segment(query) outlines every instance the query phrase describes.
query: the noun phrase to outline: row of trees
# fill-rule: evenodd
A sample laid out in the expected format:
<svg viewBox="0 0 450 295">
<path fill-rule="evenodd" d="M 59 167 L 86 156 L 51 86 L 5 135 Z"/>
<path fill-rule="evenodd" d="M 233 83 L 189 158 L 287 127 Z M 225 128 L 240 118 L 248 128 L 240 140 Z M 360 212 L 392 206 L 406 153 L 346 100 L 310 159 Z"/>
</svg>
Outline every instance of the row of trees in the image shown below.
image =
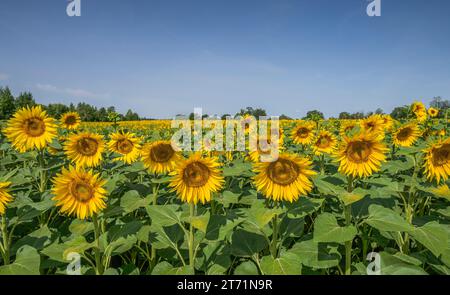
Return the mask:
<svg viewBox="0 0 450 295">
<path fill-rule="evenodd" d="M 98 108 L 86 103 L 79 103 L 75 106 L 74 104 L 67 105 L 60 103 L 55 103 L 42 106 L 46 109 L 48 114 L 56 118 L 60 118 L 62 114 L 71 111 L 76 111 L 80 116 L 83 121 L 100 122 L 105 121 L 109 121 L 112 117 L 116 117 L 122 121 L 140 120 L 141 119 L 138 114 L 130 109 L 124 114 L 117 113 L 115 107 L 111 106 L 107 108 L 103 107 Z M 36 103 L 31 93 L 27 92 L 20 93 L 17 97 L 14 97 L 8 87 L 4 88 L 0 87 L 0 120 L 8 119 L 19 109 L 26 106 L 34 106 Z"/>
</svg>

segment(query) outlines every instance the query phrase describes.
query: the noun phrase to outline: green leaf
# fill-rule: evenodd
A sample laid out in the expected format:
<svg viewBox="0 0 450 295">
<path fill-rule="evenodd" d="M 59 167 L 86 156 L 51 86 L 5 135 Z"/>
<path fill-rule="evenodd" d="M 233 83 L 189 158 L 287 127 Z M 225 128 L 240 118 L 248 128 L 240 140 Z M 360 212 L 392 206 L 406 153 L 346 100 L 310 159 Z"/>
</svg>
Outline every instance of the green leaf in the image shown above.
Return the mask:
<svg viewBox="0 0 450 295">
<path fill-rule="evenodd" d="M 423 245 L 433 253 L 437 257 L 444 253 L 447 247 L 448 241 L 447 231 L 442 227 L 444 226 L 434 221 L 426 224 L 420 227 L 417 227 L 412 231 L 410 233 L 412 237 Z"/>
<path fill-rule="evenodd" d="M 317 243 L 311 239 L 302 241 L 294 245 L 288 252 L 292 253 L 298 256 L 302 264 L 309 267 L 316 269 L 320 269 L 333 267 L 338 265 L 341 258 L 341 256 L 338 250 L 337 244 L 333 244 Z"/>
<path fill-rule="evenodd" d="M 157 224 L 161 226 L 170 226 L 176 224 L 181 224 L 181 211 L 178 211 L 179 207 L 178 205 L 147 205 L 146 208 L 147 212 L 151 219 L 153 224 Z"/>
<path fill-rule="evenodd" d="M 153 275 L 192 275 L 195 273 L 192 267 L 188 266 L 177 267 L 173 267 L 170 263 L 163 261 L 165 262 L 158 263 L 154 268 L 152 272 Z"/>
<path fill-rule="evenodd" d="M 256 253 L 261 251 L 267 247 L 267 242 L 264 236 L 255 233 L 249 232 L 241 229 L 237 229 L 233 234 L 232 237 L 231 250 L 233 255 L 238 256 L 245 257 L 249 257 Z"/>
<path fill-rule="evenodd" d="M 125 214 L 126 213 L 132 212 L 141 207 L 146 207 L 151 201 L 151 196 L 144 198 L 140 197 L 140 196 L 139 192 L 135 190 L 132 190 L 127 192 L 121 197 L 120 201 L 120 205 L 124 210 Z"/>
<path fill-rule="evenodd" d="M 255 263 L 251 261 L 246 261 L 238 265 L 234 271 L 234 275 L 259 275 L 259 272 L 257 267 Z"/>
<path fill-rule="evenodd" d="M 301 262 L 298 256 L 293 253 L 285 252 L 280 255 L 280 257 L 275 259 L 271 256 L 264 256 L 261 260 L 260 264 L 262 270 L 265 275 L 297 275 L 301 274 L 301 270 L 302 266 Z"/>
<path fill-rule="evenodd" d="M 379 253 L 380 257 L 380 270 L 382 275 L 425 275 L 427 274 L 421 267 L 405 262 L 404 259 L 401 259 L 386 252 Z"/>
<path fill-rule="evenodd" d="M 399 214 L 392 210 L 379 205 L 374 204 L 369 206 L 369 215 L 365 222 L 371 226 L 381 231 L 405 231 L 407 232 L 413 230 L 413 226 L 403 219 Z"/>
<path fill-rule="evenodd" d="M 318 243 L 323 242 L 333 242 L 342 243 L 353 240 L 353 239 L 357 233 L 356 229 L 353 225 L 342 227 L 338 225 L 336 218 L 333 214 L 327 213 L 323 213 L 316 218 L 314 228 L 314 242 Z"/>
<path fill-rule="evenodd" d="M 16 259 L 13 263 L 8 265 L 0 266 L 0 275 L 38 275 L 40 274 L 39 270 L 40 266 L 40 256 L 37 251 L 37 250 L 30 246 L 26 245 L 17 250 Z"/>
</svg>

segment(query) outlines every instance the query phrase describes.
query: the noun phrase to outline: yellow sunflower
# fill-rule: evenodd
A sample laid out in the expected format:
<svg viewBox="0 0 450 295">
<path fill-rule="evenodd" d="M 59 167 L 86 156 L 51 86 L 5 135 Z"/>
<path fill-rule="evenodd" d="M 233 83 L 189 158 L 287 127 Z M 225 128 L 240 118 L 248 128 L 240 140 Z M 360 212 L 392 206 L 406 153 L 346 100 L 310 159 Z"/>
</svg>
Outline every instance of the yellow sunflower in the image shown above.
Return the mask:
<svg viewBox="0 0 450 295">
<path fill-rule="evenodd" d="M 383 114 L 385 115 L 381 115 L 381 118 L 383 122 L 383 127 L 384 125 L 385 130 L 390 131 L 393 127 L 394 123 L 394 119 L 389 115 L 387 114 Z"/>
<path fill-rule="evenodd" d="M 294 143 L 296 144 L 300 144 L 307 145 L 311 143 L 314 138 L 314 132 L 316 125 L 313 121 L 301 121 L 294 127 L 291 134 L 291 138 L 292 138 Z"/>
<path fill-rule="evenodd" d="M 380 115 L 376 114 L 368 117 L 364 119 L 360 122 L 362 128 L 369 132 L 381 134 L 385 135 L 383 131 L 385 127 L 384 124 L 385 121 Z"/>
<path fill-rule="evenodd" d="M 320 155 L 324 153 L 331 154 L 335 150 L 337 143 L 336 137 L 331 132 L 325 130 L 319 131 L 314 140 L 312 145 L 315 155 Z"/>
<path fill-rule="evenodd" d="M 311 161 L 306 158 L 300 157 L 294 154 L 281 154 L 275 162 L 256 163 L 253 170 L 257 173 L 254 179 L 254 183 L 258 191 L 262 192 L 266 197 L 274 200 L 275 201 L 287 201 L 291 202 L 295 201 L 301 196 L 307 195 L 313 189 L 313 183 L 309 178 L 317 173 L 311 169 Z"/>
<path fill-rule="evenodd" d="M 18 110 L 8 122 L 4 132 L 9 141 L 11 142 L 14 148 L 21 152 L 25 152 L 34 148 L 41 149 L 45 148 L 57 135 L 57 128 L 54 119 L 48 116 L 44 110 L 42 110 L 41 106 L 35 106 L 31 108 L 27 107 Z"/>
<path fill-rule="evenodd" d="M 340 162 L 339 171 L 346 175 L 365 177 L 369 176 L 380 169 L 381 163 L 386 160 L 385 154 L 388 150 L 376 133 L 368 132 L 361 132 L 350 137 L 345 136 L 336 155 L 339 162 Z"/>
<path fill-rule="evenodd" d="M 440 179 L 447 180 L 450 174 L 450 137 L 445 140 L 438 140 L 437 142 L 429 144 L 429 145 L 424 151 L 425 155 L 424 160 L 425 158 L 424 169 L 428 179 L 436 179 L 439 184 Z"/>
<path fill-rule="evenodd" d="M 104 143 L 102 135 L 91 133 L 86 132 L 84 133 L 74 134 L 70 136 L 66 142 L 65 141 L 64 149 L 68 158 L 78 166 L 83 166 L 94 167 L 100 164 L 100 163 L 103 158 L 102 153 L 104 150 Z"/>
<path fill-rule="evenodd" d="M 80 219 L 84 219 L 90 217 L 99 212 L 106 207 L 105 201 L 107 192 L 104 187 L 106 181 L 100 178 L 100 174 L 95 174 L 90 171 L 86 171 L 82 168 L 75 168 L 69 165 L 69 169 L 63 168 L 61 173 L 57 174 L 53 181 L 52 193 L 54 194 L 53 200 L 56 201 L 56 206 L 60 208 L 61 213 L 75 216 Z"/>
<path fill-rule="evenodd" d="M 154 142 L 145 144 L 141 151 L 141 155 L 144 165 L 151 173 L 160 174 L 165 174 L 174 170 L 178 162 L 182 158 L 180 154 L 174 150 L 171 144 L 171 141 L 156 141 Z"/>
<path fill-rule="evenodd" d="M 11 184 L 10 182 L 0 182 L 0 215 L 4 214 L 6 209 L 6 205 L 10 202 L 11 202 L 13 198 L 12 197 L 9 192 L 8 189 Z"/>
<path fill-rule="evenodd" d="M 413 145 L 420 136 L 421 134 L 420 130 L 417 124 L 413 122 L 412 122 L 399 127 L 393 134 L 393 142 L 396 146 L 409 147 Z"/>
<path fill-rule="evenodd" d="M 426 120 L 427 118 L 427 113 L 425 105 L 421 102 L 414 102 L 411 106 L 411 110 L 412 112 L 416 117 L 419 122 L 422 122 Z"/>
<path fill-rule="evenodd" d="M 272 143 L 271 138 L 264 138 L 258 137 L 257 144 L 256 148 L 258 149 L 249 152 L 249 157 L 252 162 L 256 163 L 262 161 L 261 156 L 266 156 L 267 158 L 262 160 L 267 161 L 268 161 L 272 155 L 271 156 Z M 283 139 L 279 138 L 278 143 L 278 148 L 277 146 L 278 154 L 282 149 L 282 140 Z"/>
<path fill-rule="evenodd" d="M 437 116 L 439 114 L 439 110 L 438 110 L 434 108 L 430 107 L 428 110 L 428 115 L 433 118 Z"/>
<path fill-rule="evenodd" d="M 357 121 L 355 120 L 343 120 L 342 119 L 339 133 L 341 137 L 343 137 L 347 135 L 352 131 L 356 129 L 359 125 Z"/>
<path fill-rule="evenodd" d="M 134 133 L 124 132 L 119 132 L 117 133 L 113 133 L 109 142 L 108 143 L 108 147 L 110 151 L 121 155 L 121 156 L 113 159 L 113 161 L 122 161 L 125 163 L 130 164 L 135 161 L 136 161 L 140 154 L 140 147 L 141 149 L 140 140 Z"/>
<path fill-rule="evenodd" d="M 220 165 L 216 158 L 202 158 L 201 153 L 194 153 L 189 158 L 182 161 L 177 166 L 175 170 L 170 173 L 172 177 L 170 184 L 169 184 L 183 202 L 197 204 L 199 201 L 203 204 L 210 201 L 212 192 L 217 192 L 222 189 L 224 183 L 224 179 L 219 168 Z"/>
<path fill-rule="evenodd" d="M 63 114 L 60 120 L 61 124 L 67 129 L 72 130 L 77 129 L 81 122 L 81 119 L 78 113 L 76 112 L 68 112 L 64 114 Z"/>
</svg>

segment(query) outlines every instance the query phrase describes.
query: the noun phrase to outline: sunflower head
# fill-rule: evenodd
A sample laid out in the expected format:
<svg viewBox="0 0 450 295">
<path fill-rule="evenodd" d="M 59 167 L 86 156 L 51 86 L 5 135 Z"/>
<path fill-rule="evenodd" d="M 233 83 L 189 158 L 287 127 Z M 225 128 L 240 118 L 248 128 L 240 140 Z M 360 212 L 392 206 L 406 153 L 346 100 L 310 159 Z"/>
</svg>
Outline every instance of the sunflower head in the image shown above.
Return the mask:
<svg viewBox="0 0 450 295">
<path fill-rule="evenodd" d="M 313 185 L 310 177 L 316 174 L 311 168 L 311 161 L 293 154 L 280 154 L 277 160 L 273 162 L 258 163 L 253 167 L 256 174 L 254 178 L 254 183 L 257 189 L 263 193 L 268 198 L 278 201 L 286 201 L 293 202 L 303 195 L 307 195 L 312 189 Z"/>
<path fill-rule="evenodd" d="M 68 158 L 78 166 L 82 166 L 93 167 L 98 166 L 103 158 L 102 153 L 104 149 L 104 143 L 102 135 L 86 132 L 84 133 L 74 134 L 70 136 L 66 142 L 65 141 L 64 149 Z"/>
<path fill-rule="evenodd" d="M 0 215 L 2 215 L 4 214 L 6 209 L 6 205 L 11 202 L 13 198 L 12 197 L 9 192 L 8 189 L 11 184 L 10 182 L 0 182 Z"/>
<path fill-rule="evenodd" d="M 151 173 L 160 174 L 165 174 L 174 170 L 177 164 L 181 159 L 179 152 L 175 151 L 170 141 L 157 141 L 145 144 L 141 151 L 141 155 L 144 165 Z"/>
<path fill-rule="evenodd" d="M 339 170 L 341 173 L 355 177 L 365 177 L 369 176 L 380 169 L 381 165 L 386 159 L 385 154 L 388 150 L 380 139 L 379 135 L 371 132 L 363 131 L 350 137 L 344 137 L 339 149 L 336 154 L 337 159 L 340 163 Z"/>
<path fill-rule="evenodd" d="M 316 155 L 320 155 L 324 153 L 330 154 L 334 152 L 335 148 L 336 148 L 337 142 L 336 138 L 333 133 L 330 132 L 325 130 L 321 130 L 323 131 L 319 131 L 315 138 L 313 142 L 313 150 Z"/>
<path fill-rule="evenodd" d="M 439 110 L 431 107 L 428 110 L 428 115 L 433 118 L 437 116 L 439 114 Z"/>
<path fill-rule="evenodd" d="M 422 122 L 426 120 L 427 118 L 427 113 L 425 105 L 421 102 L 415 101 L 411 106 L 411 111 L 416 117 L 419 122 Z"/>
<path fill-rule="evenodd" d="M 313 140 L 314 138 L 314 130 L 316 126 L 315 122 L 311 121 L 300 121 L 293 129 L 291 134 L 291 138 L 292 138 L 294 143 L 297 144 L 309 145 Z"/>
<path fill-rule="evenodd" d="M 359 126 L 360 126 L 356 120 L 342 120 L 341 122 L 339 134 L 342 138 L 343 137 L 350 134 L 349 133 L 359 128 Z"/>
<path fill-rule="evenodd" d="M 376 114 L 368 117 L 362 120 L 361 119 L 360 125 L 361 123 L 361 128 L 367 131 L 368 132 L 382 134 L 384 135 L 384 131 L 385 127 L 384 123 L 385 121 L 380 115 Z"/>
<path fill-rule="evenodd" d="M 272 142 L 271 137 L 258 137 L 256 144 L 256 150 L 250 150 L 249 155 L 250 160 L 255 163 L 262 161 L 270 161 L 278 156 L 279 152 L 283 149 L 282 144 L 282 139 L 278 137 L 278 142 Z"/>
<path fill-rule="evenodd" d="M 41 106 L 36 106 L 32 107 L 26 107 L 18 110 L 8 122 L 4 132 L 9 141 L 11 142 L 14 148 L 21 152 L 34 149 L 34 148 L 41 149 L 45 148 L 57 135 L 57 128 L 53 118 L 47 116 L 46 112 L 42 110 Z"/>
<path fill-rule="evenodd" d="M 71 165 L 69 169 L 63 168 L 62 172 L 53 179 L 53 185 L 52 192 L 54 195 L 53 200 L 56 201 L 56 206 L 60 208 L 61 213 L 75 216 L 80 219 L 91 217 L 105 208 L 106 191 L 104 187 L 106 181 L 101 179 L 99 174 L 95 174 L 82 168 L 75 168 Z"/>
<path fill-rule="evenodd" d="M 113 159 L 115 161 L 122 161 L 128 164 L 130 164 L 135 161 L 136 161 L 140 154 L 140 149 L 141 147 L 140 142 L 140 138 L 136 137 L 135 134 L 127 132 L 120 132 L 116 133 L 113 133 L 109 142 L 108 143 L 108 147 L 110 151 L 116 153 L 121 156 Z"/>
<path fill-rule="evenodd" d="M 60 122 L 65 128 L 69 130 L 72 130 L 77 129 L 81 122 L 81 119 L 78 113 L 76 112 L 68 112 L 64 114 L 63 114 L 60 120 Z"/>
<path fill-rule="evenodd" d="M 435 179 L 438 183 L 442 178 L 445 182 L 448 178 L 450 173 L 450 137 L 445 140 L 439 140 L 436 142 L 429 144 L 427 148 L 424 150 L 425 154 L 425 161 L 424 163 L 425 173 L 428 179 Z"/>
<path fill-rule="evenodd" d="M 421 134 L 420 130 L 417 124 L 413 122 L 412 122 L 399 127 L 393 134 L 392 139 L 393 137 L 393 143 L 397 146 L 409 147 L 413 145 L 420 136 Z"/>
<path fill-rule="evenodd" d="M 170 184 L 169 184 L 181 199 L 184 202 L 196 204 L 200 202 L 203 204 L 210 202 L 212 193 L 217 192 L 223 187 L 224 179 L 219 168 L 220 164 L 216 158 L 203 158 L 200 153 L 195 153 L 187 159 L 181 161 L 174 171 L 170 173 L 172 177 Z"/>
</svg>

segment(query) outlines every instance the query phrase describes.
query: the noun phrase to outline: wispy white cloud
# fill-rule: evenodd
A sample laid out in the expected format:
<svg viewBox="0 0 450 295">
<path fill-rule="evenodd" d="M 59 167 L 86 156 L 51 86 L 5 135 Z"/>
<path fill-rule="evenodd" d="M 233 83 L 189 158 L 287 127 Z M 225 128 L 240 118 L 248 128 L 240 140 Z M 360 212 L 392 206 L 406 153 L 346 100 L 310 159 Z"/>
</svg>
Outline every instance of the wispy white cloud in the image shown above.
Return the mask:
<svg viewBox="0 0 450 295">
<path fill-rule="evenodd" d="M 38 89 L 42 91 L 55 93 L 67 95 L 73 97 L 80 98 L 101 99 L 109 98 L 111 96 L 108 94 L 96 93 L 86 90 L 82 89 L 66 88 L 62 88 L 49 84 L 45 84 L 37 83 L 36 86 Z"/>
<path fill-rule="evenodd" d="M 0 71 L 0 81 L 8 80 L 9 79 L 9 75 L 8 75 L 4 73 L 1 73 Z"/>
</svg>

